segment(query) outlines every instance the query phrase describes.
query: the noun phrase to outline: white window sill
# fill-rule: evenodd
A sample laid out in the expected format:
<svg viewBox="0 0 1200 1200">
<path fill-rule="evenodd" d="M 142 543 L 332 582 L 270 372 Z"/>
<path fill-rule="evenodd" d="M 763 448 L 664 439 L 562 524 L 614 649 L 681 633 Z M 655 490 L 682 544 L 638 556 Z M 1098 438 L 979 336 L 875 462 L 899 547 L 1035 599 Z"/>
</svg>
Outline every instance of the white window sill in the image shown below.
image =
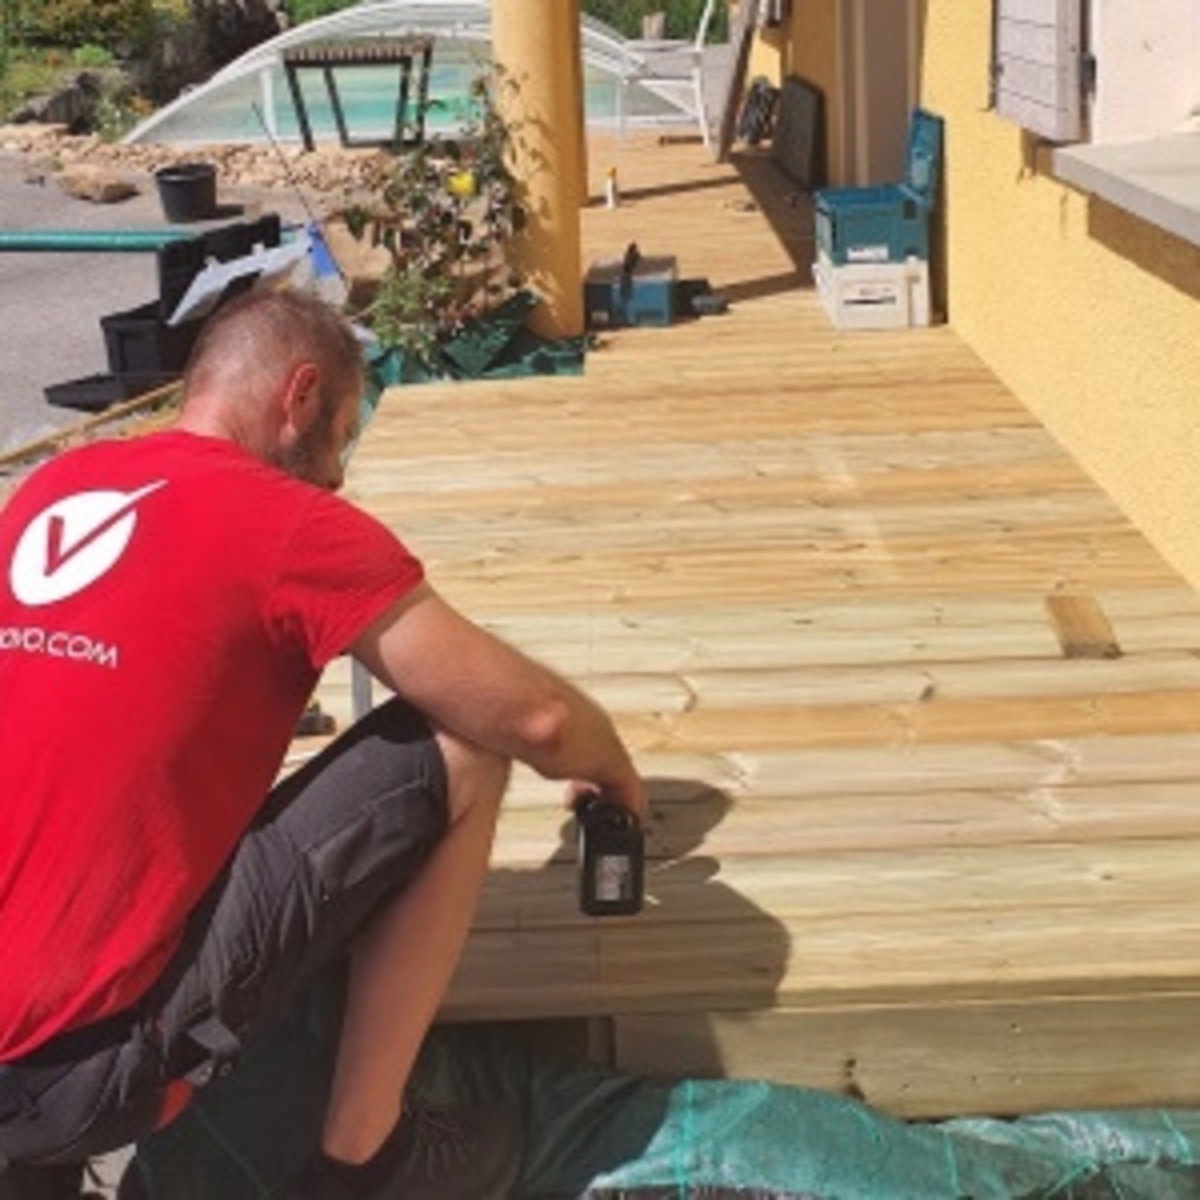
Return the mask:
<svg viewBox="0 0 1200 1200">
<path fill-rule="evenodd" d="M 1054 174 L 1061 180 L 1097 196 L 1193 244 L 1200 245 L 1200 132 L 1187 132 L 1116 144 L 1082 144 L 1059 147 L 1054 150 Z"/>
</svg>

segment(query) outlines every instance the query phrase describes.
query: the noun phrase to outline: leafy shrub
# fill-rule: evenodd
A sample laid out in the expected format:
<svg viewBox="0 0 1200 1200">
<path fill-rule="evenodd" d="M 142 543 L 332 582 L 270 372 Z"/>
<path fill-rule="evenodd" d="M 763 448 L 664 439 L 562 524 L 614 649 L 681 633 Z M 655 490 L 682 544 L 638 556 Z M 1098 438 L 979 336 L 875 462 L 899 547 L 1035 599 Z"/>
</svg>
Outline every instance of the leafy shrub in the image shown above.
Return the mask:
<svg viewBox="0 0 1200 1200">
<path fill-rule="evenodd" d="M 153 106 L 138 94 L 127 87 L 119 85 L 103 87 L 97 103 L 93 120 L 94 131 L 106 142 L 116 142 L 153 111 Z"/>
<path fill-rule="evenodd" d="M 161 105 L 175 98 L 184 89 L 207 78 L 212 72 L 200 26 L 186 0 L 155 0 L 154 20 L 148 44 L 135 63 L 126 65 L 138 90 L 149 100 Z"/>
<path fill-rule="evenodd" d="M 637 38 L 641 36 L 643 16 L 660 11 L 666 13 L 666 33 L 669 37 L 689 40 L 694 36 L 706 0 L 583 0 L 582 8 L 589 15 L 598 18 L 628 37 Z M 287 10 L 293 23 L 306 22 L 347 7 L 357 0 L 287 0 Z M 727 34 L 728 5 L 722 3 L 717 6 L 711 28 L 711 39 L 722 40 Z"/>
<path fill-rule="evenodd" d="M 24 98 L 32 94 L 46 91 L 52 88 L 60 73 L 57 69 L 46 64 L 43 56 L 39 55 L 34 58 L 9 53 L 3 60 L 4 69 L 0 76 L 0 121 L 5 120 L 12 109 L 19 107 Z"/>
<path fill-rule="evenodd" d="M 638 38 L 642 35 L 642 18 L 656 12 L 663 12 L 666 17 L 666 37 L 688 40 L 694 37 L 703 11 L 705 0 L 584 0 L 582 8 L 590 15 L 610 25 L 627 37 Z M 710 30 L 710 40 L 724 40 L 728 29 L 728 5 L 721 3 L 716 6 Z"/>
<path fill-rule="evenodd" d="M 111 65 L 113 60 L 113 54 L 108 48 L 88 43 L 76 48 L 72 53 L 72 60 L 75 65 L 84 68 L 100 68 Z"/>
<path fill-rule="evenodd" d="M 353 200 L 337 214 L 354 236 L 387 249 L 391 260 L 377 293 L 357 315 L 385 346 L 397 346 L 416 361 L 428 365 L 438 344 L 507 298 L 521 282 L 505 261 L 505 246 L 525 227 L 526 215 L 508 164 L 512 133 L 496 104 L 496 90 L 516 88 L 498 72 L 475 81 L 471 89 L 472 115 L 459 138 L 426 142 L 397 159 L 379 159 L 367 198 Z"/>
<path fill-rule="evenodd" d="M 91 45 L 121 54 L 133 54 L 143 50 L 152 34 L 154 19 L 153 0 L 41 0 L 39 4 L 26 6 L 26 30 L 31 40 L 44 44 L 74 46 Z"/>
<path fill-rule="evenodd" d="M 298 24 L 313 20 L 348 7 L 358 0 L 287 0 L 287 10 L 292 23 Z"/>
</svg>

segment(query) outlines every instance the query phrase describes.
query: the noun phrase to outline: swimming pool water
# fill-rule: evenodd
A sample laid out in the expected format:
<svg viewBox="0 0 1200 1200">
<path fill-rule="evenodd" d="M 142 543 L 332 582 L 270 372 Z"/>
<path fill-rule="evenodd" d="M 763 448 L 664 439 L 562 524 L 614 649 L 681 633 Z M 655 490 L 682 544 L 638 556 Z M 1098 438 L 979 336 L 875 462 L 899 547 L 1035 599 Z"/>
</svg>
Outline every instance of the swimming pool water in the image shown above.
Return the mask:
<svg viewBox="0 0 1200 1200">
<path fill-rule="evenodd" d="M 267 129 L 281 141 L 299 141 L 300 133 L 294 107 L 282 67 L 272 66 L 263 73 L 241 76 L 181 104 L 152 127 L 140 140 L 178 144 L 260 142 L 267 138 Z M 400 76 L 396 67 L 338 67 L 335 76 L 350 138 L 380 140 L 392 135 Z M 471 83 L 488 69 L 486 50 L 439 42 L 431 73 L 426 128 L 428 133 L 449 133 L 462 128 L 469 116 Z M 585 113 L 590 124 L 615 124 L 621 115 L 631 120 L 666 119 L 679 113 L 669 102 L 639 87 L 622 90 L 615 76 L 589 68 L 585 74 Z M 336 141 L 338 134 L 324 82 L 318 72 L 303 71 L 298 74 L 312 131 L 317 141 Z"/>
</svg>

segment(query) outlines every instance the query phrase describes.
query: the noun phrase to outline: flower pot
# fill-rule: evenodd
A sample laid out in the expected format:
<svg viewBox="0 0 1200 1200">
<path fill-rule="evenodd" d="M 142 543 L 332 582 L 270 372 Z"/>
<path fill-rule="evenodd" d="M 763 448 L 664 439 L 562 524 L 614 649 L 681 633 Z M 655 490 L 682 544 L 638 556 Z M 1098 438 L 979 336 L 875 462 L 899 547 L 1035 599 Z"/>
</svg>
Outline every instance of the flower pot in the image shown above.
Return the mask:
<svg viewBox="0 0 1200 1200">
<path fill-rule="evenodd" d="M 160 201 L 167 220 L 174 223 L 184 223 L 214 218 L 217 214 L 215 167 L 209 163 L 193 162 L 160 169 L 155 175 Z"/>
</svg>

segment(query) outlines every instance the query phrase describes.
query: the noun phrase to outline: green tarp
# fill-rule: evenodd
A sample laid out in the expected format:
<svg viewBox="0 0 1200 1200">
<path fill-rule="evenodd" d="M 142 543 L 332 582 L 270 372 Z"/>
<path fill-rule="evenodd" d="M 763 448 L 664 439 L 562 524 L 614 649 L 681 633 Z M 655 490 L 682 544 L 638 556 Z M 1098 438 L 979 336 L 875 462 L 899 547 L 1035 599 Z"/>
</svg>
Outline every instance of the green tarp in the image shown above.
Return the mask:
<svg viewBox="0 0 1200 1200">
<path fill-rule="evenodd" d="M 368 382 L 364 416 L 373 412 L 382 391 L 387 387 L 438 380 L 472 380 L 513 378 L 537 375 L 581 374 L 585 363 L 586 337 L 563 339 L 544 339 L 526 328 L 525 322 L 537 299 L 530 293 L 522 291 L 513 294 L 483 317 L 471 321 L 452 338 L 438 345 L 428 361 L 417 361 L 397 349 L 377 346 L 367 352 Z"/>
</svg>

